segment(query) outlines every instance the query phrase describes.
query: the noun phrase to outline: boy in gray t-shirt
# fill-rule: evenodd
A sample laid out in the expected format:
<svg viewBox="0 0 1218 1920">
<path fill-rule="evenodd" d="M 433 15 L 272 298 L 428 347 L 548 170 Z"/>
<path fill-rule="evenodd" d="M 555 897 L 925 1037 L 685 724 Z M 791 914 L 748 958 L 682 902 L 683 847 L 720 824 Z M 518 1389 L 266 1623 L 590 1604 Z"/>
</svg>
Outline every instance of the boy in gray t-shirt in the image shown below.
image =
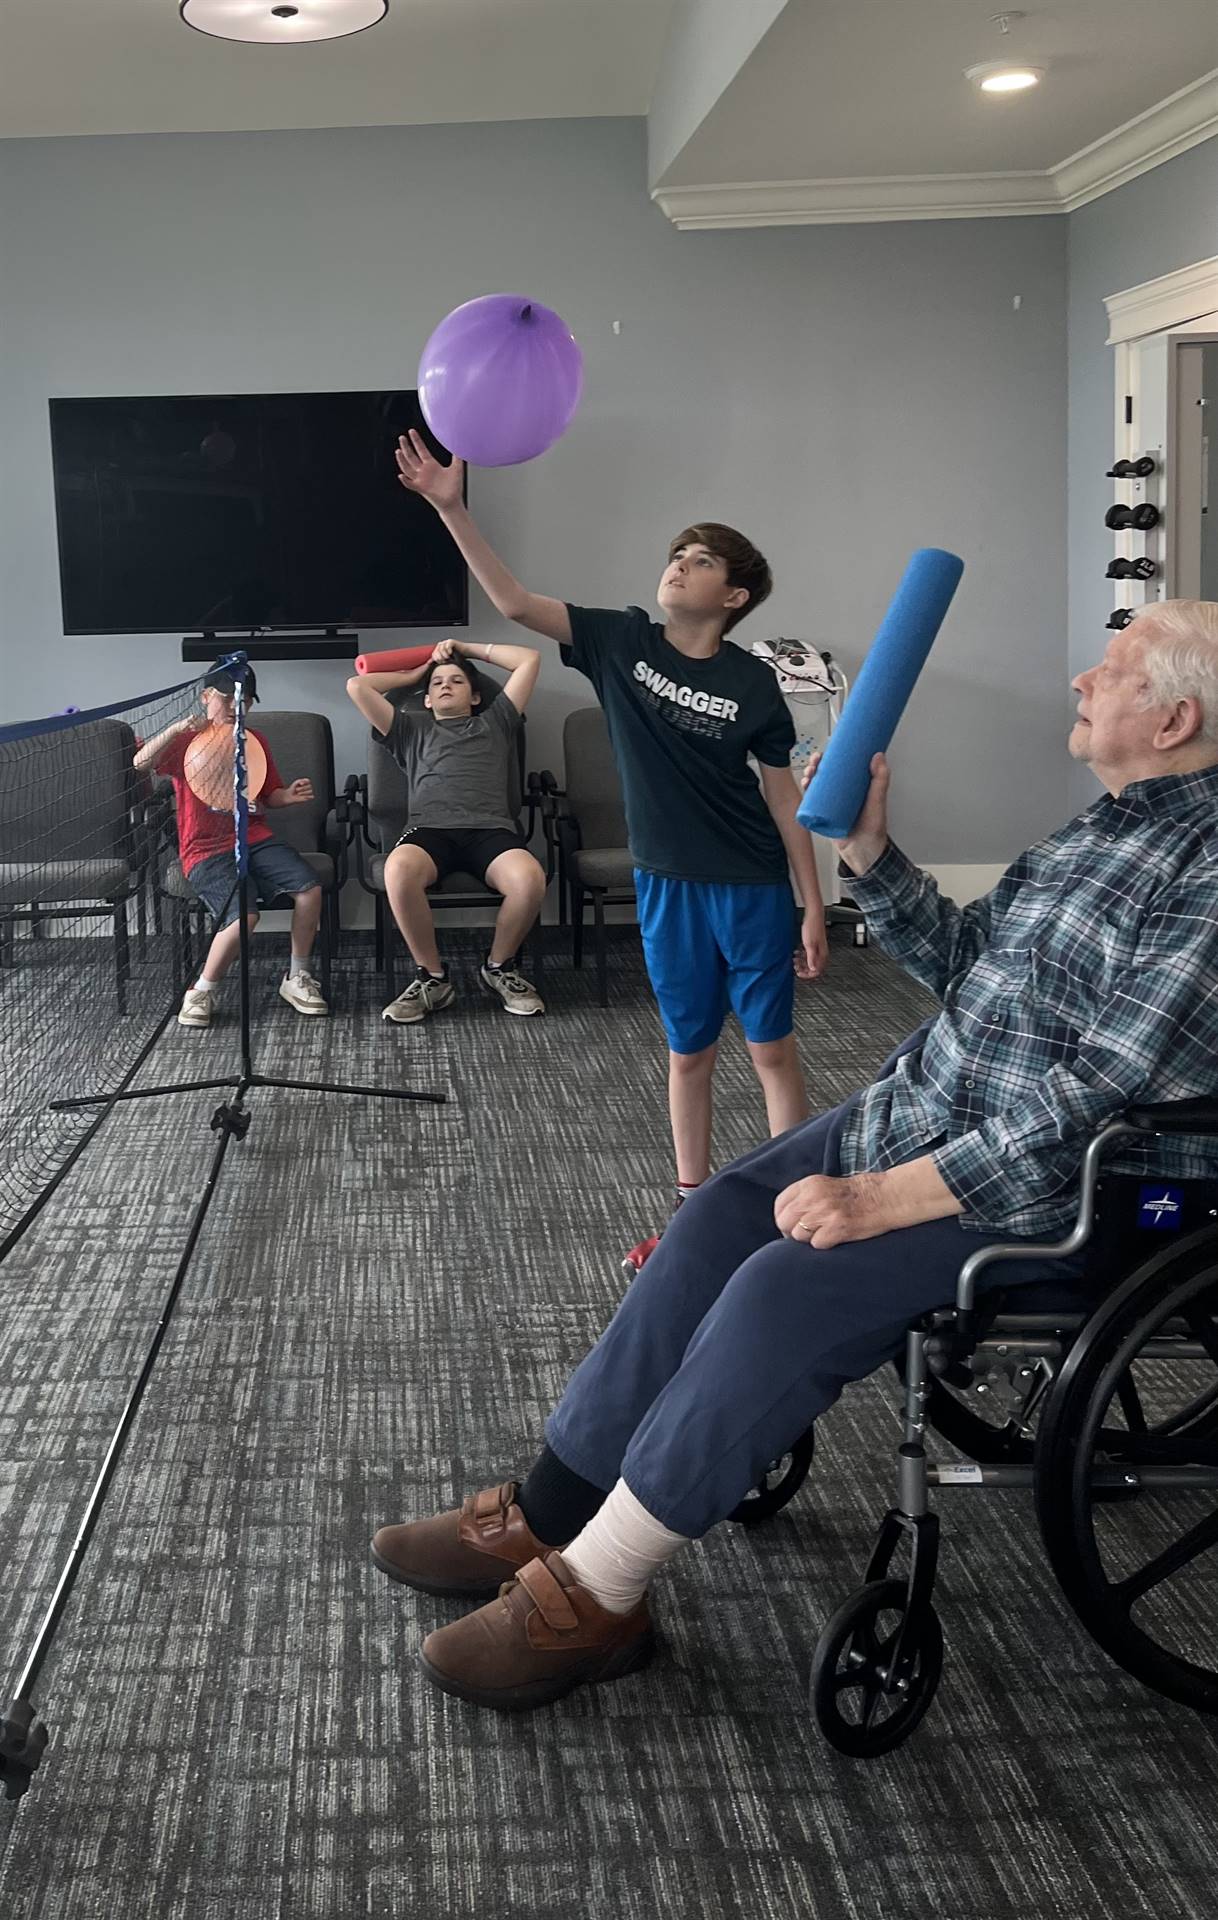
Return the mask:
<svg viewBox="0 0 1218 1920">
<path fill-rule="evenodd" d="M 385 888 L 396 922 L 416 964 L 416 978 L 383 1012 L 384 1019 L 411 1024 L 453 1003 L 455 991 L 440 960 L 427 889 L 452 872 L 471 873 L 503 896 L 488 957 L 480 971 L 481 982 L 511 1014 L 528 1015 L 545 1011 L 541 997 L 513 964 L 517 950 L 540 910 L 546 884 L 544 870 L 524 844 L 513 818 L 509 796 L 511 763 L 522 716 L 536 682 L 541 658 L 536 650 L 514 644 L 462 642 L 446 638 L 421 667 L 408 671 L 352 676 L 346 691 L 401 767 L 408 784 L 408 826 L 385 861 Z M 465 660 L 467 655 L 508 669 L 509 677 L 501 693 L 482 710 L 480 693 Z M 427 680 L 424 710 L 396 709 L 385 694 Z"/>
</svg>

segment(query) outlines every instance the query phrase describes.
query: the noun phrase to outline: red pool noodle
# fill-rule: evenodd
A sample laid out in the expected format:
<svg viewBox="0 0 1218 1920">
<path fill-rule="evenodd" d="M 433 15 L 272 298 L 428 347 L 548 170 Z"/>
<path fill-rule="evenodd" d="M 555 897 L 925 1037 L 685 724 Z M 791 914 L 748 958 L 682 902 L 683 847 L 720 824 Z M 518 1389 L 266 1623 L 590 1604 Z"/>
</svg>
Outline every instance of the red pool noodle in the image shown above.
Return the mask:
<svg viewBox="0 0 1218 1920">
<path fill-rule="evenodd" d="M 408 671 L 418 667 L 431 657 L 436 642 L 425 645 L 363 654 L 356 657 L 355 668 L 357 674 Z"/>
</svg>

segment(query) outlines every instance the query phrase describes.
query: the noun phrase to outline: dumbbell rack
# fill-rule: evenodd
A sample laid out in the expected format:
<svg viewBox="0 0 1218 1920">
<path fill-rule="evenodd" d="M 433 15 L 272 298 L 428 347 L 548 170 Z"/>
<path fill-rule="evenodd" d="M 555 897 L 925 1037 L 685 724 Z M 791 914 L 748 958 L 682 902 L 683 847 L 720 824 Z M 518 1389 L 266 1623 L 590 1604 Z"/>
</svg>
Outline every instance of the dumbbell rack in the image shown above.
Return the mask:
<svg viewBox="0 0 1218 1920">
<path fill-rule="evenodd" d="M 1144 606 L 1164 598 L 1166 549 L 1163 510 L 1163 464 L 1161 448 L 1153 448 L 1140 455 L 1115 460 L 1107 476 L 1117 482 L 1118 497 L 1106 515 L 1106 523 L 1114 532 L 1116 550 L 1106 576 L 1114 581 L 1114 608 L 1107 623 L 1110 629 L 1122 630 Z"/>
</svg>

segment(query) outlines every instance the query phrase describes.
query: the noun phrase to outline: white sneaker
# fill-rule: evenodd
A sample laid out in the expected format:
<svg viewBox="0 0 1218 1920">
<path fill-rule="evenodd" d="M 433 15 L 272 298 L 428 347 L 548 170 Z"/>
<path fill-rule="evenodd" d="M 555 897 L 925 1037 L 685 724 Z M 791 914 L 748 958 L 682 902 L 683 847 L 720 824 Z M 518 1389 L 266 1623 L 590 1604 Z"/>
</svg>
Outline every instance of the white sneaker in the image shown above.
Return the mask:
<svg viewBox="0 0 1218 1920">
<path fill-rule="evenodd" d="M 431 1013 L 449 1006 L 455 998 L 455 990 L 447 977 L 436 979 L 421 969 L 405 991 L 383 1009 L 382 1018 L 398 1024 L 410 1024 L 423 1020 Z"/>
<path fill-rule="evenodd" d="M 187 1027 L 206 1028 L 211 1024 L 214 1002 L 210 991 L 202 988 L 192 987 L 186 990 L 177 1018 L 179 1024 Z"/>
<path fill-rule="evenodd" d="M 509 967 L 494 970 L 485 964 L 480 968 L 480 978 L 487 991 L 499 999 L 507 1012 L 524 1016 L 545 1013 L 544 1003 L 534 986 L 520 973 Z"/>
<path fill-rule="evenodd" d="M 280 982 L 279 995 L 301 1015 L 326 1015 L 329 1011 L 328 1005 L 322 995 L 319 983 L 310 973 L 303 971 L 293 975 L 286 975 Z"/>
</svg>

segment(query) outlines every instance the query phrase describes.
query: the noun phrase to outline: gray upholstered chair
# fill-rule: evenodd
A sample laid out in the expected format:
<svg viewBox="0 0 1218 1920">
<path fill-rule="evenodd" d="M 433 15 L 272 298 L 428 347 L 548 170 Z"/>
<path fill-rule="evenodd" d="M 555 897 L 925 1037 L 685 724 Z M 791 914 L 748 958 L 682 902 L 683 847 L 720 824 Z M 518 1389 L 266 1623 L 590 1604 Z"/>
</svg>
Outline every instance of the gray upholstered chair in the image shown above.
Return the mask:
<svg viewBox="0 0 1218 1920">
<path fill-rule="evenodd" d="M 558 860 L 561 918 L 569 912 L 572 929 L 572 963 L 577 968 L 582 965 L 584 916 L 589 901 L 593 909 L 598 1003 L 608 1006 L 606 906 L 635 904 L 634 861 L 629 847 L 621 786 L 602 707 L 596 706 L 572 711 L 565 720 L 563 736 L 565 787 L 555 792 L 551 819 Z"/>
<path fill-rule="evenodd" d="M 45 922 L 102 918 L 112 922 L 118 1012 L 126 1012 L 129 972 L 128 903 L 136 892 L 142 855 L 137 823 L 138 791 L 132 764 L 137 742 L 127 723 L 107 718 L 0 745 L 0 961 L 11 962 L 15 957 L 14 935 L 17 924 L 27 923 L 32 938 L 40 937 Z"/>
<path fill-rule="evenodd" d="M 319 967 L 323 997 L 332 999 L 332 965 L 340 940 L 339 896 L 345 875 L 345 847 L 334 819 L 335 799 L 333 740 L 328 718 L 308 711 L 255 709 L 250 720 L 254 729 L 264 735 L 285 785 L 300 777 L 310 778 L 314 795 L 313 802 L 272 811 L 265 816 L 275 838 L 298 851 L 317 876 L 323 892 L 323 912 L 319 935 Z M 188 932 L 192 912 L 201 928 L 206 916 L 179 865 L 174 848 L 167 861 L 162 888 L 173 904 L 176 917 L 175 970 L 184 981 L 192 966 Z M 283 896 L 272 904 L 285 908 L 291 905 L 290 896 Z"/>
<path fill-rule="evenodd" d="M 385 861 L 407 825 L 408 798 L 406 778 L 377 733 L 369 731 L 367 774 L 361 777 L 353 811 L 358 827 L 354 838 L 357 851 L 356 876 L 375 902 L 376 963 L 383 973 L 385 990 L 391 999 L 395 989 L 394 951 L 399 935 L 387 902 L 384 875 Z M 541 800 L 536 777 L 526 778 L 526 728 L 523 724 L 516 734 L 517 752 L 509 761 L 508 812 L 527 841 L 532 839 Z M 451 873 L 427 893 L 433 911 L 497 909 L 500 896 L 475 876 Z M 388 694 L 392 705 L 422 709 L 425 693 L 424 684 Z M 502 696 L 502 684 L 474 671 L 483 709 Z M 542 968 L 541 923 L 539 917 L 529 937 L 532 972 L 539 977 Z M 547 881 L 553 866 L 547 857 Z"/>
</svg>

